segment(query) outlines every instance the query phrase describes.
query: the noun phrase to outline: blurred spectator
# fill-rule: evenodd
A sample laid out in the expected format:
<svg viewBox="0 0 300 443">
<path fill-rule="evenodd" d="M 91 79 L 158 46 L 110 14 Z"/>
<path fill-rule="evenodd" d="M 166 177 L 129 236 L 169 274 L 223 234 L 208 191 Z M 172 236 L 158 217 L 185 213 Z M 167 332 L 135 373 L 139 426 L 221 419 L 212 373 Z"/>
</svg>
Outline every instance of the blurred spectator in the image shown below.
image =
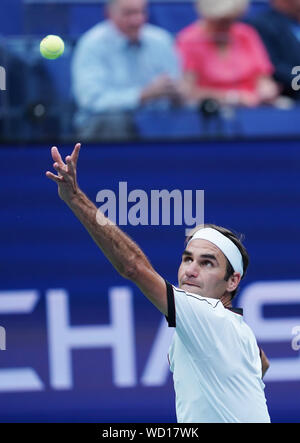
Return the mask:
<svg viewBox="0 0 300 443">
<path fill-rule="evenodd" d="M 265 44 L 275 68 L 274 78 L 282 85 L 282 94 L 296 99 L 300 99 L 300 91 L 295 91 L 292 87 L 292 82 L 293 78 L 292 71 L 293 67 L 300 66 L 300 0 L 271 0 L 271 7 L 264 12 L 252 18 L 249 22 L 251 25 L 255 26 Z"/>
<path fill-rule="evenodd" d="M 45 117 L 55 95 L 53 85 L 47 73 L 39 59 L 34 59 L 29 56 L 32 54 L 32 47 L 28 50 L 26 39 L 22 38 L 18 39 L 8 39 L 1 38 L 0 43 L 0 65 L 5 78 L 5 89 L 0 91 L 0 140 L 13 140 L 35 138 L 42 137 L 45 133 L 47 127 Z M 57 124 L 55 128 L 57 134 Z"/>
<path fill-rule="evenodd" d="M 263 44 L 256 30 L 249 25 L 239 22 L 248 7 L 248 0 L 197 0 L 197 8 L 201 18 L 178 33 L 177 45 L 183 64 L 186 93 L 190 101 L 198 101 L 210 98 L 215 99 L 222 103 L 229 103 L 234 105 L 255 106 L 265 102 L 270 103 L 278 96 L 278 88 L 271 76 L 273 68 Z"/>
<path fill-rule="evenodd" d="M 75 50 L 72 66 L 72 76 L 74 96 L 78 107 L 78 111 L 75 117 L 75 124 L 81 137 L 90 139 L 97 138 L 118 138 L 135 136 L 135 128 L 133 123 L 132 112 L 140 106 L 152 106 L 165 107 L 179 100 L 179 88 L 176 80 L 180 75 L 179 64 L 171 35 L 165 30 L 146 23 L 146 0 L 109 0 L 107 9 L 108 19 L 98 24 L 88 31 L 81 37 Z"/>
</svg>

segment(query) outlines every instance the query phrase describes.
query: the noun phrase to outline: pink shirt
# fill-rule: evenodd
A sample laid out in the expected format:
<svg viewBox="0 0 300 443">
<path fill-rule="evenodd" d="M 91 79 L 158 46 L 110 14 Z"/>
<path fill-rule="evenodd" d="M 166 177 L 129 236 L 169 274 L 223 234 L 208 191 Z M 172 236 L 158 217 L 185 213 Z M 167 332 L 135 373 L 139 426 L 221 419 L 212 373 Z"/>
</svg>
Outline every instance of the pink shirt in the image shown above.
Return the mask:
<svg viewBox="0 0 300 443">
<path fill-rule="evenodd" d="M 250 92 L 255 92 L 256 84 L 258 78 L 263 75 L 268 75 L 272 74 L 274 69 L 264 46 L 258 34 L 254 28 L 246 24 L 237 22 L 233 24 L 230 30 L 230 42 L 228 51 L 223 56 L 219 51 L 215 43 L 210 39 L 201 23 L 198 21 L 185 28 L 178 34 L 177 41 L 177 48 L 182 59 L 184 72 L 193 72 L 196 76 L 197 85 L 208 88 L 214 88 L 222 90 L 246 90 Z"/>
</svg>

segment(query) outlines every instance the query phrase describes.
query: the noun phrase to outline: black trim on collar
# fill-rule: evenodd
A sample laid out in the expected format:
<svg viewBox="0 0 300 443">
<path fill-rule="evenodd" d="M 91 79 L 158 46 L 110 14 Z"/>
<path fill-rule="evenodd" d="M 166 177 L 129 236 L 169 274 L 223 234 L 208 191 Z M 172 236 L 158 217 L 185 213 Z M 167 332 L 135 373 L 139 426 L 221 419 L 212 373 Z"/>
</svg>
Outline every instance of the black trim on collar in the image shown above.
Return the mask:
<svg viewBox="0 0 300 443">
<path fill-rule="evenodd" d="M 226 309 L 228 309 L 233 312 L 240 315 L 243 315 L 243 310 L 244 309 L 240 308 L 226 307 Z"/>
<path fill-rule="evenodd" d="M 166 318 L 169 327 L 176 327 L 176 317 L 175 304 L 173 288 L 171 284 L 165 280 L 167 292 L 167 294 L 168 316 L 167 314 Z"/>
</svg>

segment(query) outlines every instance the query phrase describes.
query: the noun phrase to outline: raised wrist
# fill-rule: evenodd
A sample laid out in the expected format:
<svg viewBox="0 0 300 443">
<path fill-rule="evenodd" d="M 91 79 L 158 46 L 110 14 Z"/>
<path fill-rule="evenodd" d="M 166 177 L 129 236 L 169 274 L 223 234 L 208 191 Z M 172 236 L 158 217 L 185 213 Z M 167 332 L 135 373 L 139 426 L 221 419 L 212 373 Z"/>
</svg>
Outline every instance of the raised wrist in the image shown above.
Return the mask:
<svg viewBox="0 0 300 443">
<path fill-rule="evenodd" d="M 74 192 L 69 198 L 65 199 L 65 202 L 70 208 L 78 206 L 79 203 L 84 200 L 85 195 L 84 194 L 78 187 Z"/>
</svg>

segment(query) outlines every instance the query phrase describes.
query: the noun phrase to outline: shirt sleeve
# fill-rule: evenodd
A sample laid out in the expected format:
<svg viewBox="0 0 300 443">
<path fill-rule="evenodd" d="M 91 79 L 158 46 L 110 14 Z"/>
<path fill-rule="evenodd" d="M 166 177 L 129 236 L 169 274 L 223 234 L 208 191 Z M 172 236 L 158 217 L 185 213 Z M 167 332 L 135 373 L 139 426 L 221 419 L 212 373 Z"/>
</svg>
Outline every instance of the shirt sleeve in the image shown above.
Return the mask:
<svg viewBox="0 0 300 443">
<path fill-rule="evenodd" d="M 172 285 L 168 282 L 166 280 L 167 296 L 168 314 L 166 317 L 167 322 L 169 327 L 176 327 L 176 320 L 175 301 L 174 294 Z"/>
</svg>

